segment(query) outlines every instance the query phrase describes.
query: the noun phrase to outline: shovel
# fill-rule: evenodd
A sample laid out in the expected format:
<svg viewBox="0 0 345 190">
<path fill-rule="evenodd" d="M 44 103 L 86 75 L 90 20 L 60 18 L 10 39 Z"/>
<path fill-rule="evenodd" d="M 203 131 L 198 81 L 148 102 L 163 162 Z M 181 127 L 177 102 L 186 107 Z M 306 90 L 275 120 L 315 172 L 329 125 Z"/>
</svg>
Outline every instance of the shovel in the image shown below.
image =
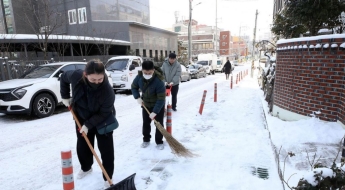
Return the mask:
<svg viewBox="0 0 345 190">
<path fill-rule="evenodd" d="M 99 158 L 93 148 L 86 134 L 83 131 L 82 135 L 87 143 L 90 149 L 98 163 L 103 173 L 107 180 L 110 185 L 110 187 L 105 190 L 136 190 L 135 183 L 134 185 L 134 180 L 136 173 L 135 173 L 121 181 L 116 184 L 113 184 L 112 181 L 104 168 Z M 72 114 L 74 119 L 76 122 L 80 130 L 82 127 L 73 110 L 71 107 L 68 107 L 68 108 Z"/>
</svg>

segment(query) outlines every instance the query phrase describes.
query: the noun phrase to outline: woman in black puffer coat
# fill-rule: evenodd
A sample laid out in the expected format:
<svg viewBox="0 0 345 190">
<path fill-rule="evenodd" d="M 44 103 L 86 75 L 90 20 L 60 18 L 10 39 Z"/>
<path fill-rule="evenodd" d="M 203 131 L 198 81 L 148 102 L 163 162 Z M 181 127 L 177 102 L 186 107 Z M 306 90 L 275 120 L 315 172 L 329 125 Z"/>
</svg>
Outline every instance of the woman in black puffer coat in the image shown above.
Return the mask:
<svg viewBox="0 0 345 190">
<path fill-rule="evenodd" d="M 229 58 L 227 58 L 227 62 L 225 64 L 223 68 L 224 71 L 226 76 L 226 80 L 230 79 L 229 78 L 229 74 L 231 73 L 231 64 L 229 60 Z"/>
<path fill-rule="evenodd" d="M 115 95 L 113 89 L 110 85 L 106 75 L 104 66 L 102 62 L 98 60 L 92 60 L 87 63 L 84 71 L 82 70 L 75 70 L 67 71 L 61 75 L 60 84 L 60 91 L 63 102 L 68 108 L 71 105 L 82 127 L 79 132 L 78 127 L 76 124 L 77 142 L 77 153 L 79 161 L 81 165 L 81 169 L 76 178 L 81 178 L 92 172 L 93 155 L 81 133 L 85 132 L 91 143 L 93 146 L 95 137 L 97 138 L 98 148 L 100 151 L 103 165 L 110 178 L 112 178 L 114 167 L 114 158 L 113 135 L 113 131 L 102 135 L 97 132 L 97 128 L 101 127 L 107 118 L 115 118 L 115 106 L 114 108 Z M 72 87 L 72 99 L 70 96 L 70 83 Z M 103 177 L 106 187 L 107 183 L 104 174 Z"/>
</svg>

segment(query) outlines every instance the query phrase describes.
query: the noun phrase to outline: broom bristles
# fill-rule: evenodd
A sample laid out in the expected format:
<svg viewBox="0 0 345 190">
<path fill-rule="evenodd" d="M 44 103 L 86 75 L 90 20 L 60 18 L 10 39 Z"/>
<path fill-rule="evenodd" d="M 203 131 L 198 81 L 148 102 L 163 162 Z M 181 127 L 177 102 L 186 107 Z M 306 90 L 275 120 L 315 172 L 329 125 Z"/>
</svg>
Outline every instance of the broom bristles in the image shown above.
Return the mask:
<svg viewBox="0 0 345 190">
<path fill-rule="evenodd" d="M 196 157 L 197 155 L 193 153 L 189 150 L 186 148 L 179 142 L 169 133 L 165 130 L 165 129 L 158 121 L 154 120 L 155 125 L 165 138 L 173 152 L 175 154 L 178 156 L 185 157 Z"/>
</svg>

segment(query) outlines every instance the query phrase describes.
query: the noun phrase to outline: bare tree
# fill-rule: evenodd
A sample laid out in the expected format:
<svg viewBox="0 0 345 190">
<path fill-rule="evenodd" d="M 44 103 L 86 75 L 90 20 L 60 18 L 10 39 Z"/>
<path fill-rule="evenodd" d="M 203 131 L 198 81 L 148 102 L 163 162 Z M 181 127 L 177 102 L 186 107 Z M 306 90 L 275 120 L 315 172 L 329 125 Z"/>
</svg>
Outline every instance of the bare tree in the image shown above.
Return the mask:
<svg viewBox="0 0 345 190">
<path fill-rule="evenodd" d="M 116 32 L 108 31 L 107 29 L 103 30 L 100 29 L 100 30 L 93 29 L 94 36 L 106 36 L 103 34 L 112 34 L 112 36 L 104 37 L 94 37 L 95 40 L 96 38 L 99 43 L 96 43 L 97 47 L 98 47 L 98 51 L 99 51 L 102 57 L 101 61 L 102 60 L 105 61 L 107 56 L 109 55 L 109 51 L 110 47 L 116 40 L 117 33 Z M 130 53 L 128 49 L 125 53 Z"/>
<path fill-rule="evenodd" d="M 58 11 L 57 7 L 52 5 L 50 0 L 25 0 L 23 7 L 23 12 L 25 16 L 24 18 L 25 22 L 29 25 L 33 33 L 37 36 L 38 42 L 38 49 L 44 53 L 44 59 L 46 59 L 48 50 L 48 40 L 51 35 L 57 32 L 58 29 L 64 24 L 66 20 L 62 13 Z"/>
<path fill-rule="evenodd" d="M 90 38 L 90 33 L 92 33 L 92 27 L 91 29 L 90 25 L 78 25 L 77 30 L 77 38 L 79 41 L 79 48 L 80 52 L 79 56 L 81 56 L 84 60 L 84 56 L 88 56 L 90 53 L 92 49 L 95 44 L 91 43 L 85 43 L 86 40 Z"/>
<path fill-rule="evenodd" d="M 11 53 L 11 49 L 12 45 L 11 41 L 15 38 L 16 34 L 0 34 L 0 40 L 4 42 L 5 40 L 5 43 L 0 43 L 0 53 L 1 51 L 0 57 L 8 57 L 10 58 L 12 54 Z"/>
</svg>

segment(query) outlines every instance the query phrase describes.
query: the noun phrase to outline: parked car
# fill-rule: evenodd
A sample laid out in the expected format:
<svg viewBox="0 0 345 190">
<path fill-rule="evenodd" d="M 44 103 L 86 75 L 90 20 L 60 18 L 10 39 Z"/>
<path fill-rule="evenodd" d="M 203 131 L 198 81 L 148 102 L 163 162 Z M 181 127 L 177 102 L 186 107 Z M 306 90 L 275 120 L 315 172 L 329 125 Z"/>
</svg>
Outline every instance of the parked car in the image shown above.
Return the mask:
<svg viewBox="0 0 345 190">
<path fill-rule="evenodd" d="M 207 75 L 206 69 L 201 65 L 197 64 L 192 64 L 194 65 L 190 65 L 188 68 L 189 73 L 190 71 L 191 78 L 195 78 L 197 79 L 201 77 L 206 77 Z"/>
<path fill-rule="evenodd" d="M 207 74 L 215 74 L 217 66 L 217 55 L 212 53 L 207 53 L 209 54 L 199 54 L 198 56 L 198 60 L 197 64 L 203 65 L 207 72 Z"/>
<path fill-rule="evenodd" d="M 33 114 L 40 118 L 51 116 L 55 112 L 56 105 L 61 104 L 62 100 L 60 93 L 60 74 L 66 71 L 80 69 L 84 70 L 87 62 L 57 62 L 59 63 L 46 64 L 35 67 L 30 70 L 19 78 L 0 82 L 0 113 L 11 114 Z M 106 72 L 111 86 L 112 82 L 108 72 Z"/>
<path fill-rule="evenodd" d="M 238 60 L 234 60 L 231 62 L 235 65 L 233 66 L 238 66 L 239 64 L 238 65 Z"/>
<path fill-rule="evenodd" d="M 131 89 L 131 85 L 134 79 L 138 74 L 138 71 L 141 70 L 141 65 L 143 61 L 142 57 L 136 56 L 116 56 L 118 57 L 113 57 L 109 59 L 105 65 L 106 70 L 111 74 L 111 77 L 113 81 L 113 85 L 114 90 L 129 90 Z"/>
<path fill-rule="evenodd" d="M 191 76 L 189 72 L 188 71 L 188 70 L 185 66 L 181 64 L 181 75 L 180 80 L 181 82 L 185 82 L 191 80 Z"/>
</svg>

